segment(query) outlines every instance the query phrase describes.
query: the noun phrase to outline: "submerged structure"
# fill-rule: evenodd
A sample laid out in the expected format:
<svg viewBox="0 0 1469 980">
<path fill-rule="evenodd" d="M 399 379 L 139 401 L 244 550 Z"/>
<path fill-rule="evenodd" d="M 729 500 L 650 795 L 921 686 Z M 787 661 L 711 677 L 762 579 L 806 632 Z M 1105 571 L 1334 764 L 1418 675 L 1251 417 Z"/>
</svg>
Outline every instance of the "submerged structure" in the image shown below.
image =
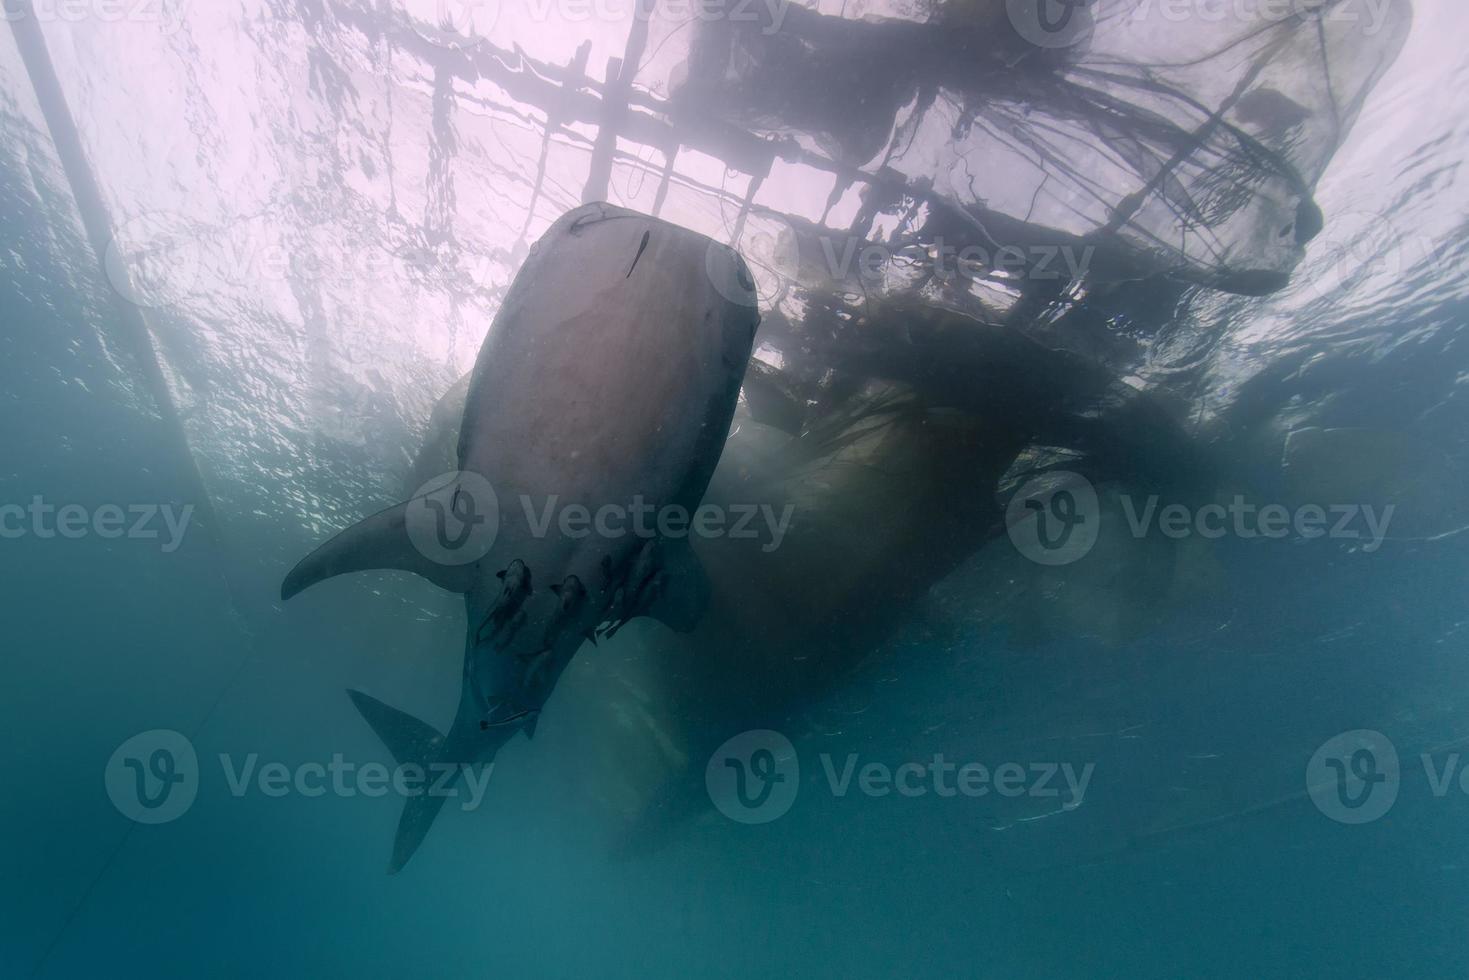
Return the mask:
<svg viewBox="0 0 1469 980">
<path fill-rule="evenodd" d="M 802 405 L 867 374 L 948 372 L 934 384 L 984 373 L 983 352 L 966 338 L 897 326 L 882 304 L 905 296 L 1079 354 L 1135 387 L 1183 388 L 1177 375 L 1148 374 L 1152 334 L 1192 287 L 1255 295 L 1282 286 L 1324 220 L 1311 191 L 1407 31 L 1410 4 L 1331 0 L 1280 15 L 1179 17 L 1140 0 L 1084 5 L 1063 31 L 1047 32 L 1039 1 L 861 0 L 840 4 L 630 4 L 622 17 L 576 16 L 546 5 L 258 1 L 216 10 L 167 9 L 151 21 L 16 29 L 22 53 L 47 44 L 57 83 L 38 76 L 35 58 L 0 62 L 8 91 L 38 93 L 9 106 L 36 166 L 36 195 L 67 194 L 76 160 L 57 160 L 50 136 L 62 111 L 97 121 L 147 113 L 148 128 L 92 126 L 63 155 L 85 154 L 99 191 L 77 196 L 84 214 L 103 209 L 111 232 L 103 278 L 77 267 L 75 288 L 108 306 L 118 290 L 147 316 L 161 369 L 129 369 L 137 343 L 105 329 L 123 375 L 151 379 L 139 402 L 174 401 L 184 436 L 233 534 L 244 536 L 267 509 L 251 496 L 258 472 L 288 470 L 306 487 L 283 519 L 313 525 L 346 517 L 347 488 L 380 484 L 421 432 L 431 404 L 467 367 L 531 242 L 556 216 L 580 202 L 605 199 L 703 232 L 748 256 L 766 309 L 759 360 L 782 372 Z M 246 376 L 250 402 L 210 378 Z M 1172 347 L 1207 347 L 1208 334 L 1170 340 Z M 65 227 L 39 249 L 70 247 Z"/>
<path fill-rule="evenodd" d="M 897 521 L 864 540 L 790 620 L 812 634 L 844 616 L 853 601 L 891 583 L 882 595 L 911 602 L 1000 528 L 1002 490 L 1062 462 L 1100 482 L 1182 494 L 1208 495 L 1220 455 L 1200 451 L 1200 432 L 1251 431 L 1270 412 L 1234 388 L 1198 398 L 1221 327 L 1181 312 L 1219 297 L 1254 297 L 1285 287 L 1306 244 L 1328 226 L 1313 191 L 1373 86 L 1402 47 L 1410 5 L 1342 0 L 1217 15 L 1171 17 L 1169 5 L 1121 0 L 1069 6 L 1063 25 L 1041 0 L 852 0 L 800 4 L 630 2 L 624 17 L 576 17 L 552 4 L 253 0 L 230 6 L 165 7 L 158 21 L 43 26 L 21 17 L 0 60 L 6 112 L 22 139 L 1 149 L 32 183 L 16 195 L 38 213 L 73 201 L 78 220 L 18 244 L 25 261 L 57 269 L 35 309 L 89 313 L 98 358 L 125 406 L 160 416 L 180 462 L 212 505 L 219 543 L 265 542 L 231 555 L 241 618 L 258 623 L 282 565 L 364 512 L 364 500 L 398 500 L 439 400 L 468 369 L 533 243 L 567 209 L 599 199 L 649 214 L 734 248 L 750 261 L 763 321 L 742 398 L 748 426 L 732 448 L 757 476 L 835 516 L 826 531 L 796 532 L 788 568 L 811 587 L 800 549 L 829 559 L 833 544 L 914 502 L 966 532 L 922 540 L 933 550 L 906 555 Z M 647 785 L 606 790 L 615 810 L 645 807 L 667 769 L 687 768 L 690 745 L 666 734 L 664 718 L 628 726 L 679 765 L 649 766 Z M 729 626 L 748 649 L 773 649 L 766 673 L 818 674 L 789 635 L 769 646 L 760 621 Z M 628 682 L 640 707 L 648 691 L 717 689 L 731 680 L 722 670 L 689 682 L 668 670 Z M 874 458 L 888 467 L 885 481 L 843 498 L 834 469 L 855 483 Z M 725 558 L 731 582 L 750 588 L 738 558 Z M 770 612 L 729 603 L 729 621 Z"/>
</svg>

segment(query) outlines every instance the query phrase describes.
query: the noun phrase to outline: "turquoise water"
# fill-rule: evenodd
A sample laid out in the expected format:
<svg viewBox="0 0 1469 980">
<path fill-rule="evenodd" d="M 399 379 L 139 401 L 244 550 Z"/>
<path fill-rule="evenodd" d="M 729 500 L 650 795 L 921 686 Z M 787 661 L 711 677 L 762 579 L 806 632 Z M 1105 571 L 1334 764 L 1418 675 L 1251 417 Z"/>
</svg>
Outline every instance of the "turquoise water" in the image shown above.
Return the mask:
<svg viewBox="0 0 1469 980">
<path fill-rule="evenodd" d="M 1360 443 L 1361 468 L 1385 473 L 1408 524 L 1373 551 L 1354 541 L 1220 540 L 1193 588 L 1162 595 L 1131 550 L 1116 553 L 1122 580 L 1038 579 L 1009 603 L 994 598 L 1022 567 L 988 549 L 878 627 L 842 640 L 862 654 L 822 683 L 767 701 L 731 684 L 709 730 L 666 751 L 688 755 L 683 796 L 659 796 L 651 743 L 618 733 L 682 731 L 658 712 L 660 686 L 700 672 L 697 659 L 654 683 L 657 637 L 637 632 L 579 655 L 533 741 L 517 738 L 498 760 L 480 806 L 447 808 L 407 870 L 384 874 L 398 800 L 327 788 L 316 766 L 392 761 L 342 691 L 361 688 L 442 727 L 457 698 L 463 615 L 426 583 L 385 572 L 335 581 L 285 605 L 276 598 L 283 573 L 328 532 L 399 498 L 431 407 L 479 346 L 472 314 L 447 333 L 324 332 L 315 319 L 273 335 L 274 314 L 224 290 L 208 305 L 155 311 L 151 324 L 186 439 L 158 409 L 44 141 L 8 37 L 4 38 L 6 151 L 0 169 L 1 504 L 120 508 L 158 534 L 18 533 L 0 541 L 5 638 L 0 977 L 500 976 L 1451 977 L 1466 975 L 1469 796 L 1456 778 L 1469 728 L 1462 467 L 1468 466 L 1465 223 L 1462 13 L 1425 9 L 1316 190 L 1327 222 L 1287 291 L 1261 300 L 1194 290 L 1142 323 L 1147 354 L 1127 370 L 1150 381 L 1186 372 L 1170 395 L 1229 490 L 1283 494 L 1266 435 L 1307 425 L 1387 431 L 1400 453 Z M 768 727 L 788 737 L 800 762 L 789 812 L 760 825 L 727 820 L 704 793 L 705 759 L 726 736 Z M 120 745 L 158 729 L 182 733 L 193 750 L 192 804 L 167 823 L 137 822 L 117 804 Z M 1397 799 L 1380 817 L 1358 824 L 1312 766 L 1318 747 L 1358 729 L 1392 742 Z M 946 794 L 925 774 L 913 795 L 860 789 L 860 766 L 926 765 L 937 755 L 952 763 L 1051 771 L 1055 788 L 1089 772 L 1084 793 Z M 113 199 L 150 185 L 143 165 L 117 156 Z M 309 398 L 269 379 L 319 372 Z M 208 523 L 194 494 L 197 466 L 220 519 Z M 1115 630 L 1101 621 L 1120 606 L 1147 622 Z M 279 796 L 255 776 L 274 763 L 288 775 Z M 389 320 L 413 306 L 402 299 L 373 307 Z M 162 516 L 192 505 L 176 538 Z M 78 123 L 114 135 L 126 125 L 88 117 Z M 76 56 L 53 30 L 63 68 Z"/>
</svg>

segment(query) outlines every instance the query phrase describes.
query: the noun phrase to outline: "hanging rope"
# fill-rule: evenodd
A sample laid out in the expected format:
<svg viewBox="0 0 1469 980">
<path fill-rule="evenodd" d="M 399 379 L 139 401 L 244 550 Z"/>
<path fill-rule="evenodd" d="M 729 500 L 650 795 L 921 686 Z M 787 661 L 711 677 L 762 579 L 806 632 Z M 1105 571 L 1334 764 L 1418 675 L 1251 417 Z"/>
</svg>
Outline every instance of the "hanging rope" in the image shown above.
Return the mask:
<svg viewBox="0 0 1469 980">
<path fill-rule="evenodd" d="M 127 269 L 120 264 L 110 271 L 104 267 L 107 251 L 115 239 L 114 228 L 58 79 L 31 0 L 18 0 L 8 20 L 73 197 L 86 235 L 105 281 L 114 283 L 111 292 L 120 340 L 143 374 L 143 380 L 179 452 L 187 495 L 195 506 L 196 524 L 201 523 L 217 547 L 220 543 L 220 526 L 156 352 L 149 326 L 141 309 L 125 298 L 131 292 Z"/>
</svg>

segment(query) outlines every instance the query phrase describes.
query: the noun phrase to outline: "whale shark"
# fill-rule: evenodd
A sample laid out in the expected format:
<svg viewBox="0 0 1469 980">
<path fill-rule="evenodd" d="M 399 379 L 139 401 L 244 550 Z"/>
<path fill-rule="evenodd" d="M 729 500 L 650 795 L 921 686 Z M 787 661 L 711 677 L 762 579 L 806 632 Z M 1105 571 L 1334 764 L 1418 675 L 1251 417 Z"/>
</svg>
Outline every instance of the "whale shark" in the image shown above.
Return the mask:
<svg viewBox="0 0 1469 980">
<path fill-rule="evenodd" d="M 405 569 L 464 597 L 467 619 L 460 701 L 455 718 L 445 733 L 360 691 L 348 691 L 355 705 L 399 763 L 446 774 L 485 764 L 519 731 L 533 737 L 540 713 L 564 669 L 584 643 L 613 634 L 630 619 L 648 615 L 683 633 L 694 629 L 708 601 L 708 583 L 685 537 L 625 520 L 628 513 L 691 513 L 701 502 L 726 440 L 759 321 L 753 279 L 739 254 L 693 231 L 603 202 L 566 212 L 531 248 L 487 334 L 470 377 L 457 445 L 457 469 L 427 482 L 418 494 L 339 533 L 302 560 L 282 582 L 283 600 L 331 576 L 369 569 Z M 448 793 L 409 796 L 399 820 L 388 871 L 400 871 L 422 843 Z M 563 517 L 574 513 L 599 516 L 593 527 Z"/>
<path fill-rule="evenodd" d="M 1162 406 L 1117 385 L 1099 365 L 946 309 L 917 303 L 868 302 L 872 318 L 844 348 L 817 355 L 818 364 L 849 368 L 834 384 L 825 366 L 816 385 L 805 384 L 806 346 L 788 344 L 780 366 L 752 357 L 728 439 L 703 501 L 729 510 L 753 502 L 795 515 L 779 548 L 766 554 L 761 537 L 700 537 L 691 544 L 711 584 L 709 608 L 692 633 L 673 633 L 651 619 L 640 620 L 570 668 L 557 693 L 575 731 L 561 727 L 537 748 L 558 760 L 554 779 L 614 855 L 629 857 L 659 848 L 710 807 L 702 768 L 720 742 L 739 730 L 810 726 L 809 713 L 920 614 L 924 630 L 957 628 L 989 617 L 1032 644 L 1061 628 L 1087 633 L 1114 647 L 1143 630 L 1176 598 L 1172 540 L 1133 541 L 1120 510 L 1109 511 L 1096 559 L 1060 570 L 1037 567 L 1013 548 L 1004 531 L 1005 484 L 1017 467 L 1028 473 L 1040 443 L 1073 448 L 1066 466 L 1084 466 L 1101 491 L 1114 485 L 1180 492 L 1155 477 L 1186 466 L 1180 434 Z M 470 378 L 453 384 L 435 406 L 408 487 L 449 466 Z M 781 343 L 782 313 L 771 308 L 761 326 L 762 352 Z M 926 370 L 908 349 L 925 343 L 935 349 Z M 963 587 L 935 591 L 951 578 Z"/>
</svg>

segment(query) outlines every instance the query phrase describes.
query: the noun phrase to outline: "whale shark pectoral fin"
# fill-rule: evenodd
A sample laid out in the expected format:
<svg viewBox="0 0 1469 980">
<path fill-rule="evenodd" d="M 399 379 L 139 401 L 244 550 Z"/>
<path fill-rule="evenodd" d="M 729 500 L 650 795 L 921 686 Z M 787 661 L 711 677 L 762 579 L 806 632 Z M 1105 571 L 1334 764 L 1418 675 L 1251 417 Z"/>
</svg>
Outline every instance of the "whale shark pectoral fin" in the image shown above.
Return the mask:
<svg viewBox="0 0 1469 980">
<path fill-rule="evenodd" d="M 666 542 L 661 559 L 662 586 L 646 608 L 645 614 L 657 619 L 677 632 L 691 632 L 703 615 L 709 603 L 711 588 L 707 574 L 687 540 Z"/>
<path fill-rule="evenodd" d="M 408 504 L 404 503 L 380 512 L 346 529 L 317 548 L 295 566 L 282 583 L 281 598 L 287 600 L 312 585 L 331 577 L 351 572 L 379 569 L 403 570 L 418 574 L 443 589 L 461 593 L 469 591 L 474 581 L 473 563 L 453 565 L 436 561 L 415 545 L 408 532 L 406 521 Z"/>
</svg>

